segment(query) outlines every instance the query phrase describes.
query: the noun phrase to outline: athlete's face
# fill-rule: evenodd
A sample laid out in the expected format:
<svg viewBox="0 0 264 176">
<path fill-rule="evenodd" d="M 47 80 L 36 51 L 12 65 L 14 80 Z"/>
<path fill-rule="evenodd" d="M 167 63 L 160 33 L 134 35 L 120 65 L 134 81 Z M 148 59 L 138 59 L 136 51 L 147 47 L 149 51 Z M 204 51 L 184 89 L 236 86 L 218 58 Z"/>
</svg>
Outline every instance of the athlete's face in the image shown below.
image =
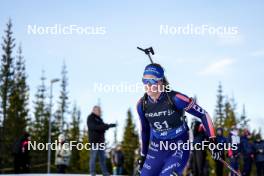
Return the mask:
<svg viewBox="0 0 264 176">
<path fill-rule="evenodd" d="M 163 85 L 162 80 L 161 80 L 157 81 L 157 82 L 153 84 L 149 83 L 145 84 L 145 89 L 146 93 L 150 96 L 155 96 L 159 94 L 163 91 Z M 143 79 L 147 79 L 145 80 L 152 79 L 158 79 L 155 76 L 151 75 L 144 75 Z"/>
</svg>

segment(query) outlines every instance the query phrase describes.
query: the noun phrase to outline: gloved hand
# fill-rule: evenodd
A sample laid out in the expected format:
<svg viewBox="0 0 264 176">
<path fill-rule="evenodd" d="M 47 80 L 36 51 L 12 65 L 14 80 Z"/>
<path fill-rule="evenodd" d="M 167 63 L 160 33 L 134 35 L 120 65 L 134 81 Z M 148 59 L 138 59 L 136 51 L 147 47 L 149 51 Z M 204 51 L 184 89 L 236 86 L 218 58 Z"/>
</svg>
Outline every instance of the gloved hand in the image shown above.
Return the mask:
<svg viewBox="0 0 264 176">
<path fill-rule="evenodd" d="M 210 143 L 216 144 L 213 146 L 215 147 L 212 151 L 211 149 L 212 158 L 215 160 L 220 160 L 221 158 L 222 152 L 217 149 L 216 147 L 217 143 L 215 138 L 210 138 L 209 142 L 210 140 Z"/>
<path fill-rule="evenodd" d="M 108 124 L 108 128 L 116 127 L 116 124 Z"/>
<path fill-rule="evenodd" d="M 137 174 L 135 175 L 140 175 L 141 174 L 141 170 L 144 164 L 146 157 L 144 156 L 140 156 L 137 162 Z"/>
<path fill-rule="evenodd" d="M 221 158 L 221 151 L 218 151 L 216 148 L 215 150 L 211 150 L 212 158 L 215 160 L 220 160 Z"/>
</svg>

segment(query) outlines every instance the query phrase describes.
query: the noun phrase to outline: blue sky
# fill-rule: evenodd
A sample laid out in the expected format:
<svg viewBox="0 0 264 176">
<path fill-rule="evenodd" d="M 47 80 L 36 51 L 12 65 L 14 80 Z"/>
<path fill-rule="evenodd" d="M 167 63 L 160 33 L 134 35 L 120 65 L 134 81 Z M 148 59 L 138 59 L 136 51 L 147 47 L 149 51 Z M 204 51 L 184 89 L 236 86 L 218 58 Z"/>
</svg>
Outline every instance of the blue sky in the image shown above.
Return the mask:
<svg viewBox="0 0 264 176">
<path fill-rule="evenodd" d="M 245 104 L 248 117 L 252 120 L 249 125 L 253 128 L 263 127 L 264 116 L 262 112 L 261 103 L 263 98 L 264 82 L 263 84 L 264 66 L 264 40 L 263 29 L 264 25 L 263 2 L 259 1 L 193 1 L 161 1 L 157 2 L 149 1 L 71 1 L 27 1 L 11 0 L 2 2 L 0 8 L 0 30 L 2 35 L 8 18 L 12 18 L 14 35 L 17 43 L 21 42 L 25 56 L 31 95 L 31 105 L 38 83 L 43 68 L 48 79 L 59 77 L 63 60 L 66 62 L 68 69 L 70 98 L 72 102 L 76 101 L 82 112 L 83 127 L 92 107 L 100 97 L 103 110 L 103 117 L 106 122 L 119 121 L 119 132 L 123 129 L 127 109 L 131 108 L 136 120 L 137 116 L 135 109 L 136 103 L 144 92 L 130 93 L 95 93 L 92 88 L 95 82 L 114 84 L 122 82 L 136 83 L 141 80 L 142 71 L 148 62 L 147 57 L 137 50 L 136 46 L 148 47 L 153 46 L 156 52 L 154 59 L 163 65 L 166 69 L 166 74 L 174 89 L 190 96 L 197 95 L 200 105 L 213 115 L 216 102 L 216 92 L 218 84 L 221 80 L 224 89 L 224 93 L 235 98 L 238 104 L 237 112 L 241 113 L 242 105 Z M 234 37 L 222 38 L 218 36 L 203 35 L 199 36 L 189 35 L 160 35 L 160 25 L 183 26 L 188 24 L 218 26 L 234 26 L 238 28 L 238 34 Z M 86 26 L 104 26 L 106 31 L 106 35 L 31 35 L 27 33 L 27 25 L 52 26 L 56 24 Z M 114 131 L 109 131 L 106 135 L 110 141 Z M 54 91 L 57 96 L 59 88 L 58 84 Z M 119 139 L 123 136 L 119 133 Z"/>
</svg>

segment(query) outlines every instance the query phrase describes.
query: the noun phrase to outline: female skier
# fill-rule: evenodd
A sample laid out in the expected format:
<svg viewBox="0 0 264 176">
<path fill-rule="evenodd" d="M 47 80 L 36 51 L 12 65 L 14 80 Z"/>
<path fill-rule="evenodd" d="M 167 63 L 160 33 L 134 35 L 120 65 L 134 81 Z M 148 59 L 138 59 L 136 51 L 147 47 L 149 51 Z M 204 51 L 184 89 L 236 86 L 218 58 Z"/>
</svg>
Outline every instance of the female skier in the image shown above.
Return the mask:
<svg viewBox="0 0 264 176">
<path fill-rule="evenodd" d="M 142 81 L 146 89 L 146 93 L 139 101 L 137 105 L 137 109 L 140 121 L 140 132 L 141 156 L 138 162 L 138 173 L 142 176 L 168 176 L 172 175 L 181 176 L 189 157 L 189 150 L 183 150 L 182 148 L 172 149 L 164 148 L 165 145 L 169 146 L 173 143 L 185 143 L 189 140 L 188 127 L 183 116 L 185 111 L 201 119 L 202 123 L 205 128 L 207 136 L 211 142 L 214 142 L 215 133 L 212 121 L 208 113 L 198 105 L 197 105 L 193 99 L 179 92 L 171 91 L 167 91 L 168 84 L 164 76 L 164 70 L 159 64 L 153 63 L 145 67 Z M 217 150 L 213 150 L 212 155 L 213 159 L 220 160 L 220 154 Z"/>
</svg>

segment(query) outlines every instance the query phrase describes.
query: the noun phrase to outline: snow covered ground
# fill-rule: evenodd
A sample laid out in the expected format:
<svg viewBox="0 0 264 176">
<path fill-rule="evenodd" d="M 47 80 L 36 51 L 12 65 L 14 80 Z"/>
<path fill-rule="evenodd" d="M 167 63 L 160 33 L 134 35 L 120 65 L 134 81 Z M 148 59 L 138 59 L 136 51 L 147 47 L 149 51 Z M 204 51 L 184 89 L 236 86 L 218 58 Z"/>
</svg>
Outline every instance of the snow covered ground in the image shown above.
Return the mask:
<svg viewBox="0 0 264 176">
<path fill-rule="evenodd" d="M 61 175 L 68 176 L 90 176 L 90 174 L 49 174 L 45 173 L 41 174 L 35 174 L 31 173 L 33 174 L 0 174 L 2 176 L 13 176 L 17 175 L 26 176 L 48 176 L 46 175 L 55 176 L 63 176 Z M 103 176 L 101 175 L 95 175 L 98 176 Z"/>
<path fill-rule="evenodd" d="M 48 176 L 46 175 L 55 176 L 90 176 L 90 174 L 49 174 L 45 173 L 41 174 L 36 174 L 32 173 L 30 174 L 0 174 L 0 176 L 13 176 L 17 175 L 26 176 Z M 103 176 L 101 175 L 95 174 L 97 175 L 95 176 Z"/>
</svg>

